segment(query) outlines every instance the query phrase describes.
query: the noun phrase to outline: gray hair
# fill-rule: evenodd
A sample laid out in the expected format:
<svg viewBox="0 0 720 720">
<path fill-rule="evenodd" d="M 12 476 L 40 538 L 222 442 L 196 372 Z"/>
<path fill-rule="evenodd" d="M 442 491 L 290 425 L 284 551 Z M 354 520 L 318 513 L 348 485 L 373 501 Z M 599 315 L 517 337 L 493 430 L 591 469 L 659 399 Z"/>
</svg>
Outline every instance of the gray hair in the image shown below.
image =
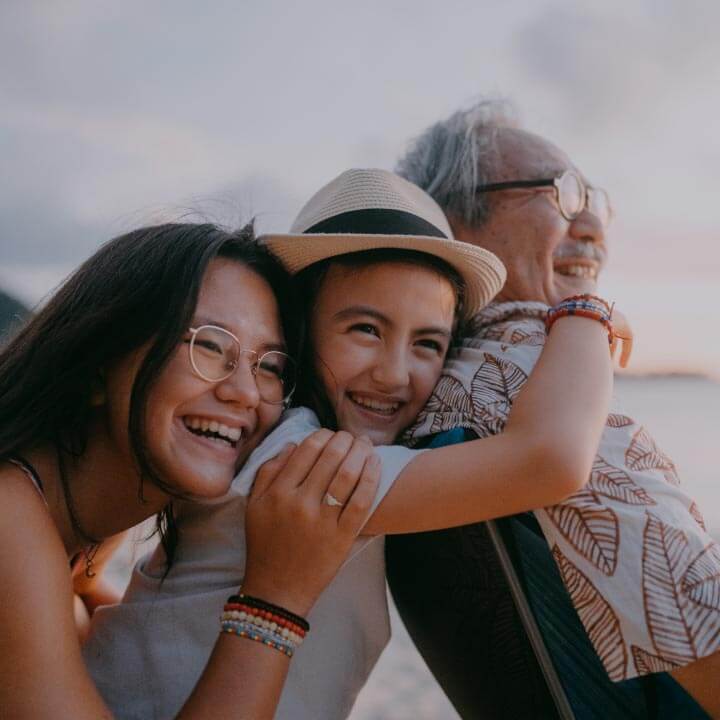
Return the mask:
<svg viewBox="0 0 720 720">
<path fill-rule="evenodd" d="M 482 99 L 468 108 L 457 111 L 448 118 L 433 125 L 412 141 L 409 150 L 398 162 L 395 172 L 422 188 L 436 200 L 446 214 L 471 226 L 478 226 L 487 219 L 488 207 L 485 197 L 476 193 L 476 188 L 496 178 L 497 155 L 494 151 L 497 129 L 505 127 L 518 127 L 516 110 L 510 101 L 503 99 Z"/>
</svg>

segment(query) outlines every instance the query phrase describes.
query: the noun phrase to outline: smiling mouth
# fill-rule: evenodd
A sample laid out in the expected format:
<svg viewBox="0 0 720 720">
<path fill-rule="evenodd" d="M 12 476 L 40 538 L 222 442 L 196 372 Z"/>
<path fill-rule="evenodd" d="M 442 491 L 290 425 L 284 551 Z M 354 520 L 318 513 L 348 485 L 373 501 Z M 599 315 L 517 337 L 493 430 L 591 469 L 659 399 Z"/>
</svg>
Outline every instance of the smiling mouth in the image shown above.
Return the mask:
<svg viewBox="0 0 720 720">
<path fill-rule="evenodd" d="M 594 263 L 589 263 L 586 261 L 571 261 L 573 260 L 554 264 L 554 271 L 559 274 L 568 277 L 574 277 L 595 280 L 597 280 L 599 267 Z"/>
<path fill-rule="evenodd" d="M 182 421 L 188 431 L 198 436 L 210 439 L 224 446 L 235 448 L 242 437 L 244 431 L 240 428 L 232 428 L 222 423 L 197 416 L 185 416 Z"/>
<path fill-rule="evenodd" d="M 384 417 L 391 417 L 399 410 L 401 403 L 397 401 L 383 401 L 356 393 L 347 393 L 352 402 L 364 410 L 372 412 Z"/>
</svg>

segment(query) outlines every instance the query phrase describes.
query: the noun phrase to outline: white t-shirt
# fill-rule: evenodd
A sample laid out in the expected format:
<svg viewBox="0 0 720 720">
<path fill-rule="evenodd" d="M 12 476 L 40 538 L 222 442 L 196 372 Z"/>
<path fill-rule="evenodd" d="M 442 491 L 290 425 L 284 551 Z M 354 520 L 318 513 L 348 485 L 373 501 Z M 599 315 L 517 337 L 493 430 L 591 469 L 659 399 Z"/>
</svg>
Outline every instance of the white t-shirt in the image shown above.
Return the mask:
<svg viewBox="0 0 720 720">
<path fill-rule="evenodd" d="M 106 702 L 117 718 L 144 720 L 173 718 L 196 685 L 218 636 L 220 615 L 227 597 L 236 592 L 243 579 L 245 564 L 245 520 L 246 498 L 257 470 L 267 460 L 277 455 L 288 442 L 299 442 L 320 426 L 315 415 L 306 408 L 287 411 L 281 424 L 256 448 L 224 497 L 200 503 L 177 502 L 176 513 L 181 535 L 173 568 L 165 582 L 159 582 L 165 567 L 161 548 L 138 562 L 121 605 L 98 608 L 93 617 L 90 635 L 83 651 L 88 668 Z M 313 720 L 345 718 L 390 636 L 384 577 L 384 546 L 383 537 L 359 537 L 347 561 L 307 616 L 312 629 L 293 658 L 276 717 L 281 720 Z M 376 508 L 406 464 L 419 452 L 395 445 L 375 448 L 382 461 L 381 482 L 372 508 Z M 237 682 L 244 682 L 239 672 Z"/>
</svg>

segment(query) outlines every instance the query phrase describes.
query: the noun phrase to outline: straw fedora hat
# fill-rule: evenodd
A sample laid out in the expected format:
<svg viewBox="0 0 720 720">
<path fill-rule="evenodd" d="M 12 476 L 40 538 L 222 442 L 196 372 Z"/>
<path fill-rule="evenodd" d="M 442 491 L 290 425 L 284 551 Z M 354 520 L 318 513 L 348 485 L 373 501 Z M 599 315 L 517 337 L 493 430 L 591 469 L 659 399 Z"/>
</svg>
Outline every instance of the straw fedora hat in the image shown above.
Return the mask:
<svg viewBox="0 0 720 720">
<path fill-rule="evenodd" d="M 458 272 L 465 283 L 464 312 L 465 318 L 471 317 L 491 301 L 503 286 L 506 276 L 505 268 L 499 259 L 489 251 L 455 239 L 440 206 L 420 188 L 389 171 L 378 169 L 351 169 L 344 172 L 319 190 L 300 211 L 288 234 L 266 234 L 259 238 L 293 275 L 316 262 L 335 256 L 373 249 L 392 248 L 428 253 L 444 260 Z"/>
</svg>

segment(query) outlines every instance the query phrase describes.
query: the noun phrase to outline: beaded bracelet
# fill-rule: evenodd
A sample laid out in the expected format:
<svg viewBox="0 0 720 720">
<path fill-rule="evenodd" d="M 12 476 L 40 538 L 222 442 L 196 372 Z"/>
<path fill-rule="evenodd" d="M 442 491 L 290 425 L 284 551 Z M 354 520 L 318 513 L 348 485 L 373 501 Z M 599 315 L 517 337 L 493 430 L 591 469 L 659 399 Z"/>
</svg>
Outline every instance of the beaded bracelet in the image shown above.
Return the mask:
<svg viewBox="0 0 720 720">
<path fill-rule="evenodd" d="M 239 593 L 228 598 L 221 619 L 221 632 L 235 635 L 256 641 L 278 650 L 291 658 L 309 630 L 309 623 L 303 618 L 286 609 L 252 596 Z"/>
<path fill-rule="evenodd" d="M 254 609 L 266 611 L 292 622 L 307 632 L 310 628 L 309 623 L 302 617 L 286 609 L 255 597 L 239 593 L 228 598 L 227 605 L 238 604 L 244 604 Z"/>
<path fill-rule="evenodd" d="M 259 610 L 245 603 L 226 603 L 224 607 L 224 612 L 234 612 L 241 613 L 266 621 L 272 622 L 281 627 L 285 627 L 301 634 L 305 636 L 306 630 L 295 622 L 268 610 Z"/>
<path fill-rule="evenodd" d="M 574 295 L 563 299 L 560 304 L 569 302 L 584 303 L 582 302 L 597 304 L 601 305 L 607 312 L 609 317 L 611 317 L 614 304 L 609 303 L 605 299 L 598 296 L 587 293 L 584 294 Z"/>
<path fill-rule="evenodd" d="M 297 626 L 286 621 L 278 622 L 276 618 L 256 615 L 242 610 L 226 610 L 221 617 L 221 621 L 237 621 L 250 623 L 262 628 L 266 629 L 283 637 L 288 638 L 297 644 L 301 643 L 305 636 L 305 631 Z"/>
<path fill-rule="evenodd" d="M 221 633 L 232 634 L 252 640 L 263 644 L 274 649 L 278 650 L 287 656 L 292 657 L 297 646 L 298 645 L 267 630 L 248 623 L 233 621 L 225 621 L 221 623 Z"/>
<path fill-rule="evenodd" d="M 608 333 L 608 341 L 611 346 L 615 337 L 611 320 L 613 307 L 603 299 L 592 295 L 586 294 L 569 297 L 563 300 L 555 306 L 548 309 L 545 324 L 547 334 L 555 321 L 561 317 L 572 316 L 584 317 L 598 321 L 605 327 Z"/>
</svg>

